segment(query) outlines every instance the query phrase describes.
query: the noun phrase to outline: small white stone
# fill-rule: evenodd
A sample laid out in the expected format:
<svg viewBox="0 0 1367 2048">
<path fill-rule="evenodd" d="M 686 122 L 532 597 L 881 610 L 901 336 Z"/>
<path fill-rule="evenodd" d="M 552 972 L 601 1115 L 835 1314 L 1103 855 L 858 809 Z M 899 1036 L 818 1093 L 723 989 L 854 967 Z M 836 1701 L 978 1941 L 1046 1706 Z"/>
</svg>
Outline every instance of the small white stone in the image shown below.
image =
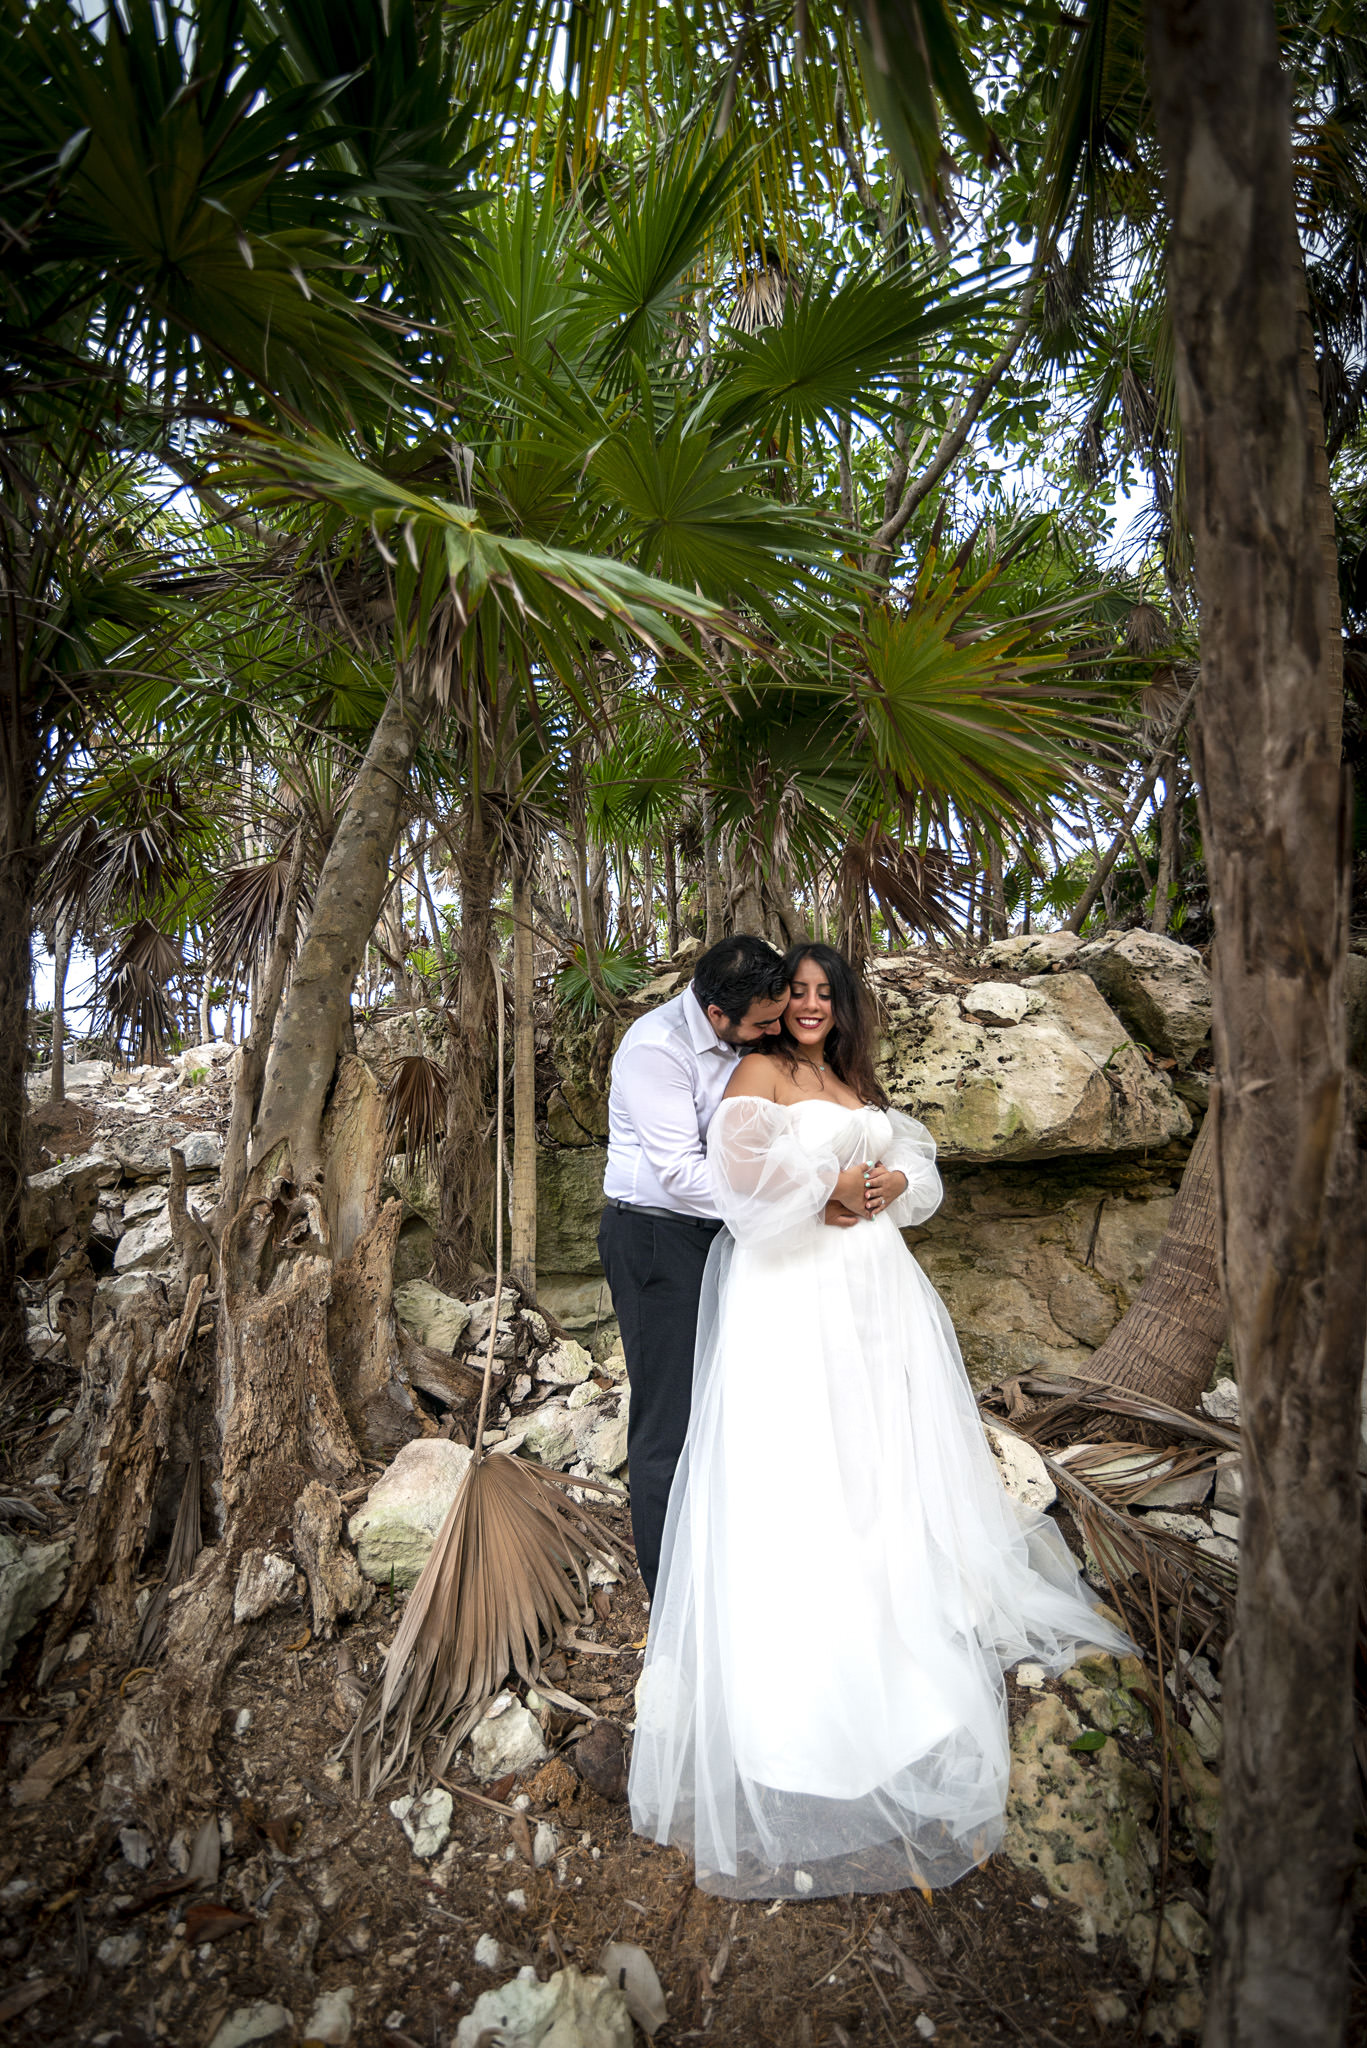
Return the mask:
<svg viewBox="0 0 1367 2048">
<path fill-rule="evenodd" d="M 527 1899 L 525 1890 L 518 1888 L 506 1893 L 506 1902 L 508 1906 L 518 1913 L 524 1913 L 527 1908 Z"/>
<path fill-rule="evenodd" d="M 531 1805 L 530 1795 L 519 1792 L 511 1802 L 514 1810 L 522 1812 L 528 1811 Z"/>
<path fill-rule="evenodd" d="M 85 1655 L 91 1640 L 90 1632 L 80 1632 L 70 1638 L 66 1647 L 64 1662 L 72 1663 L 78 1662 Z"/>
<path fill-rule="evenodd" d="M 479 1936 L 474 1947 L 473 1955 L 476 1965 L 487 1970 L 495 1970 L 500 1966 L 502 1953 L 500 1943 L 493 1937 L 486 1933 Z"/>
<path fill-rule="evenodd" d="M 140 1958 L 144 1944 L 144 1937 L 141 1931 L 132 1931 L 107 1937 L 98 1944 L 96 1952 L 99 1963 L 110 1969 L 125 1969 L 130 1967 Z"/>
<path fill-rule="evenodd" d="M 136 1869 L 146 1870 L 151 1857 L 153 1845 L 149 1836 L 141 1829 L 130 1827 L 119 1830 L 119 1840 L 123 1859 Z"/>
<path fill-rule="evenodd" d="M 1211 1515 L 1212 1527 L 1216 1535 L 1227 1538 L 1237 1543 L 1240 1531 L 1240 1519 L 1238 1514 L 1232 1514 L 1216 1508 Z"/>
<path fill-rule="evenodd" d="M 554 1860 L 558 1852 L 559 1842 L 555 1829 L 547 1822 L 542 1821 L 537 1824 L 533 1842 L 533 1859 L 534 1867 L 539 1869 L 544 1868 Z"/>
<path fill-rule="evenodd" d="M 234 1723 L 234 1734 L 239 1738 L 245 1736 L 253 1724 L 253 1714 L 251 1709 L 245 1707 L 238 1710 Z"/>
<path fill-rule="evenodd" d="M 936 2036 L 937 2030 L 935 2024 L 925 2012 L 917 2015 L 914 2024 L 917 2034 L 924 2040 L 933 2040 Z"/>
<path fill-rule="evenodd" d="M 1031 1896 L 1030 1904 L 1038 1910 L 1044 1911 L 1048 1910 L 1050 1902 L 1046 1897 L 1037 1894 Z"/>
<path fill-rule="evenodd" d="M 427 1859 L 436 1855 L 444 1846 L 450 1834 L 453 1803 L 452 1795 L 444 1790 L 432 1788 L 418 1796 L 409 1795 L 390 1802 L 390 1811 L 399 1821 L 417 1857 Z"/>
<path fill-rule="evenodd" d="M 1230 1426 L 1238 1426 L 1240 1419 L 1240 1395 L 1237 1383 L 1232 1379 L 1222 1379 L 1201 1395 L 1199 1404 L 1203 1413 L 1211 1419 Z"/>
<path fill-rule="evenodd" d="M 804 1895 L 810 1894 L 814 1888 L 815 1881 L 812 1875 L 804 1869 L 797 1869 L 794 1873 L 794 1888 L 799 1894 Z"/>
<path fill-rule="evenodd" d="M 1026 1662 L 1016 1665 L 1014 1673 L 1018 1687 L 1030 1690 L 1041 1690 L 1045 1683 L 1045 1668 L 1037 1662 Z"/>
</svg>

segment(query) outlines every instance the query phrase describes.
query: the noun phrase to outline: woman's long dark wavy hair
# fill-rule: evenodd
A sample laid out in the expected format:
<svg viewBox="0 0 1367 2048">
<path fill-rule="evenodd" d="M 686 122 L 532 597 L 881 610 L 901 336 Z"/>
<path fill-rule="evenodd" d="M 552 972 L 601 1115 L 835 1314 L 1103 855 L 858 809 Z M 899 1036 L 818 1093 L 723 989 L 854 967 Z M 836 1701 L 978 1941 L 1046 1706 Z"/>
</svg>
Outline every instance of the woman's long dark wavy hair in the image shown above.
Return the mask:
<svg viewBox="0 0 1367 2048">
<path fill-rule="evenodd" d="M 864 1103 L 886 1108 L 888 1099 L 876 1075 L 874 1060 L 875 1029 L 872 1003 L 860 977 L 842 954 L 825 944 L 804 941 L 792 947 L 783 960 L 783 977 L 791 982 L 803 960 L 813 959 L 830 988 L 833 1022 L 824 1047 L 824 1059 L 841 1081 L 855 1092 Z M 792 1070 L 801 1055 L 785 1021 L 777 1037 L 761 1040 L 755 1049 L 782 1059 Z"/>
</svg>

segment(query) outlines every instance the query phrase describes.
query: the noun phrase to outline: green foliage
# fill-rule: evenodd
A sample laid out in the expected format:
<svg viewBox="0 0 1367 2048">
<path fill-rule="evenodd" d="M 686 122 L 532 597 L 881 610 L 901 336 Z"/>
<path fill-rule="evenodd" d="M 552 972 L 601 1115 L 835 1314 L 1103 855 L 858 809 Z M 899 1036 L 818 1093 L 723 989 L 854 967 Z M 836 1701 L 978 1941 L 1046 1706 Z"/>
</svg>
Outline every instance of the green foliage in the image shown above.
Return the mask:
<svg viewBox="0 0 1367 2048">
<path fill-rule="evenodd" d="M 599 952 L 596 964 L 597 986 L 589 968 L 584 947 L 576 947 L 557 975 L 555 987 L 558 1007 L 575 1023 L 589 1023 L 602 1007 L 600 989 L 612 1000 L 628 997 L 649 979 L 650 969 L 641 953 L 627 949 L 604 948 Z"/>
</svg>

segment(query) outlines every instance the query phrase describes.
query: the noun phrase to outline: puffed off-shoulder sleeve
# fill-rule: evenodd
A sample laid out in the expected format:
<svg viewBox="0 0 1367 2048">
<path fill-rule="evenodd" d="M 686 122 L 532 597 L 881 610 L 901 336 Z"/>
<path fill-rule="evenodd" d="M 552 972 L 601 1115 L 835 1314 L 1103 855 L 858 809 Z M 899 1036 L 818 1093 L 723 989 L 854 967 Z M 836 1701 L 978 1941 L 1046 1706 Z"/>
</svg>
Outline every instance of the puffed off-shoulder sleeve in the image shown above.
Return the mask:
<svg viewBox="0 0 1367 2048">
<path fill-rule="evenodd" d="M 715 1207 L 740 1246 L 758 1246 L 820 1219 L 841 1170 L 834 1150 L 812 1151 L 800 1144 L 793 1130 L 790 1111 L 762 1097 L 738 1096 L 722 1101 L 708 1130 L 708 1167 Z"/>
<path fill-rule="evenodd" d="M 903 1173 L 907 1180 L 907 1188 L 884 1212 L 900 1230 L 925 1221 L 939 1206 L 942 1199 L 942 1183 L 935 1163 L 936 1143 L 923 1125 L 899 1111 L 891 1109 L 887 1112 L 892 1128 L 892 1140 L 881 1162 L 889 1168 Z"/>
</svg>

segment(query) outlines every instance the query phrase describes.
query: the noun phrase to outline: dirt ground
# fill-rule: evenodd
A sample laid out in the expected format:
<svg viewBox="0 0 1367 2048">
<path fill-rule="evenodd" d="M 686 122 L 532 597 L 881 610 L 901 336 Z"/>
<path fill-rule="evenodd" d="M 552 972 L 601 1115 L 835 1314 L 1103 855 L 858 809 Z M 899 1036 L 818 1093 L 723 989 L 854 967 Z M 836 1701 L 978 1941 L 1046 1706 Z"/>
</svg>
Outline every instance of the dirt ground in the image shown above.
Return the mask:
<svg viewBox="0 0 1367 2048">
<path fill-rule="evenodd" d="M 738 1906 L 696 1891 L 686 1858 L 633 1837 L 625 1804 L 588 1789 L 564 1758 L 584 1721 L 554 1710 L 547 1725 L 552 1761 L 494 1786 L 478 1785 L 461 1753 L 447 1776 L 456 1807 L 448 1846 L 426 1863 L 414 1858 L 387 1800 L 354 1802 L 341 1746 L 395 1624 L 386 1594 L 335 1642 L 310 1641 L 302 1603 L 242 1629 L 242 1650 L 227 1676 L 211 1772 L 184 1790 L 183 1812 L 163 1837 L 131 1813 L 101 1810 L 100 1746 L 119 1704 L 148 1677 L 103 1663 L 89 1640 L 39 1684 L 40 1628 L 25 1641 L 0 1692 L 0 1765 L 8 1790 L 0 1814 L 0 2012 L 6 2040 L 126 2048 L 158 2041 L 207 2048 L 224 2016 L 258 1999 L 289 2007 L 298 2041 L 321 1992 L 354 1986 L 357 2043 L 445 2048 L 478 1995 L 530 1965 L 542 1977 L 566 1962 L 591 1971 L 609 1939 L 639 1943 L 655 1963 L 669 2003 L 661 2046 L 706 2038 L 721 2048 L 843 2048 L 844 2043 L 1079 2044 L 1143 2038 L 1145 1986 L 1118 1942 L 1083 1953 L 1069 1909 L 998 1855 L 950 1891 Z M 581 1636 L 599 1649 L 570 1655 L 560 1686 L 618 1725 L 629 1725 L 647 1618 L 635 1580 L 604 1591 Z M 74 1504 L 19 1476 L 42 1471 L 43 1412 L 74 1391 L 57 1369 L 34 1385 L 9 1436 L 1 1491 L 44 1508 L 54 1537 L 74 1520 Z M 16 1812 L 11 1791 L 35 1758 L 66 1742 L 92 1746 L 77 1770 L 36 1805 Z M 207 1817 L 217 1818 L 221 1853 L 216 1880 L 198 1889 L 180 1888 L 188 1849 Z M 1207 1910 L 1205 1871 L 1173 1865 L 1169 1894 Z M 1354 2040 L 1367 2040 L 1367 1944 L 1358 1941 Z M 556 1832 L 551 1861 L 532 1867 L 532 1833 L 542 1819 Z M 474 1960 L 482 1935 L 499 1944 L 496 1967 Z M 791 1684 L 801 1685 L 802 1644 L 795 1644 Z M 1145 1743 L 1133 1740 L 1134 1760 L 1155 1767 Z"/>
</svg>

